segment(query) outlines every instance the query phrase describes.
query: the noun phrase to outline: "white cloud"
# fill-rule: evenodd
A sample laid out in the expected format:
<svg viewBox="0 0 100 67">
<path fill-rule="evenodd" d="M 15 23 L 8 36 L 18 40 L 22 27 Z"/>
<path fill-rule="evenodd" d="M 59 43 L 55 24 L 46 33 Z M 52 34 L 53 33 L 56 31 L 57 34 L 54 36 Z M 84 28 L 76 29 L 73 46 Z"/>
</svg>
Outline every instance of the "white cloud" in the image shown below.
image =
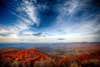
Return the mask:
<svg viewBox="0 0 100 67">
<path fill-rule="evenodd" d="M 28 17 L 32 20 L 32 23 L 37 23 L 38 25 L 38 21 L 36 17 L 36 7 L 31 3 L 33 2 L 30 2 L 26 0 L 25 2 L 24 0 L 24 6 L 22 8 L 26 13 L 27 15 L 28 13 Z"/>
<path fill-rule="evenodd" d="M 19 20 L 17 20 L 16 22 L 14 22 L 15 24 L 11 25 L 11 26 L 2 27 L 4 26 L 0 27 L 0 29 L 2 29 L 2 30 L 0 30 L 0 32 L 2 32 L 3 33 L 2 30 L 4 31 L 10 32 L 11 34 L 19 34 L 20 33 L 20 31 L 23 31 L 23 30 L 29 30 L 29 25 L 34 25 L 34 24 L 37 24 L 37 27 L 39 25 L 39 19 L 37 19 L 36 7 L 33 5 L 32 2 L 29 2 L 29 0 L 23 0 L 23 2 L 21 3 L 22 5 L 19 5 L 18 8 L 15 10 L 18 11 L 18 13 L 14 11 L 11 10 L 11 13 L 19 18 Z M 24 11 L 26 15 L 28 15 L 28 18 L 25 17 L 23 17 L 23 15 L 21 15 Z M 11 8 L 11 9 L 13 9 Z M 22 12 L 20 13 L 20 12 Z M 18 14 L 19 13 L 19 14 Z"/>
<path fill-rule="evenodd" d="M 4 27 L 0 28 L 0 30 L 1 28 L 0 33 L 10 33 L 8 37 L 7 35 L 7 38 L 15 38 L 19 39 L 20 42 L 20 39 L 24 40 L 25 38 L 25 41 L 34 41 L 35 38 L 35 41 L 50 41 L 54 40 L 56 43 L 56 41 L 59 42 L 55 39 L 58 38 L 64 38 L 65 43 L 67 41 L 92 41 L 97 37 L 99 36 L 94 33 L 100 31 L 100 24 L 96 25 L 95 23 L 97 22 L 97 19 L 95 18 L 87 20 L 85 19 L 87 19 L 92 16 L 92 15 L 85 17 L 82 19 L 80 18 L 81 21 L 77 22 L 75 22 L 72 20 L 73 14 L 79 10 L 80 9 L 84 7 L 84 4 L 79 4 L 79 0 L 75 1 L 77 0 L 72 0 L 68 2 L 64 2 L 66 3 L 59 8 L 60 12 L 60 15 L 57 17 L 56 22 L 54 25 L 54 26 L 46 28 L 46 29 L 42 31 L 45 31 L 41 33 L 43 34 L 38 36 L 33 35 L 39 33 L 37 32 L 36 32 L 29 30 L 29 25 L 32 25 L 37 24 L 38 27 L 39 25 L 39 19 L 37 17 L 36 8 L 32 3 L 27 0 L 23 0 L 23 6 L 19 7 L 18 10 L 22 11 L 26 11 L 24 12 L 28 15 L 29 19 L 17 14 L 13 12 L 12 13 L 18 17 L 22 19 L 17 21 L 19 23 L 17 24 L 16 24 L 10 27 Z M 68 19 L 69 20 L 63 19 L 67 16 L 65 15 L 69 15 L 68 18 Z M 42 6 L 43 9 L 44 7 L 44 9 L 48 7 Z M 21 36 L 20 34 L 21 32 Z"/>
</svg>

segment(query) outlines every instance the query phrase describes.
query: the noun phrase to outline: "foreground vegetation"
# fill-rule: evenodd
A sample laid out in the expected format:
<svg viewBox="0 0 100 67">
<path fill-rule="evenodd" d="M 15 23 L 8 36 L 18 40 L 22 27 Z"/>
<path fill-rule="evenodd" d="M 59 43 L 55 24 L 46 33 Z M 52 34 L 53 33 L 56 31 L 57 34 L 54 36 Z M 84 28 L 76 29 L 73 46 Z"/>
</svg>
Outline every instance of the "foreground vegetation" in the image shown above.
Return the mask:
<svg viewBox="0 0 100 67">
<path fill-rule="evenodd" d="M 0 51 L 0 67 L 100 67 L 100 49 L 98 47 L 100 47 L 100 46 L 98 46 L 89 48 L 88 49 L 92 49 L 94 50 L 92 51 L 93 50 L 89 50 L 88 51 L 87 48 L 81 49 L 84 47 L 81 48 L 80 46 L 78 50 L 78 47 L 77 50 L 73 48 L 69 49 L 65 51 L 63 51 L 59 49 L 57 49 L 52 52 L 47 54 L 47 53 L 41 51 L 34 48 L 30 49 L 22 49 L 12 48 L 8 48 L 0 49 L 1 53 Z"/>
</svg>

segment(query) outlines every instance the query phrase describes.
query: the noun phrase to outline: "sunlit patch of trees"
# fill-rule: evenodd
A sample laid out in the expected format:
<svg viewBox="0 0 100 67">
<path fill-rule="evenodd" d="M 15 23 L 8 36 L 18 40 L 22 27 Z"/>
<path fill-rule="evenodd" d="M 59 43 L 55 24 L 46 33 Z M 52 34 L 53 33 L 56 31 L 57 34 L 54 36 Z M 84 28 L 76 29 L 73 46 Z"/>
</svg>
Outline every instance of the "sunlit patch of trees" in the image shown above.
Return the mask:
<svg viewBox="0 0 100 67">
<path fill-rule="evenodd" d="M 100 53 L 98 52 L 92 53 L 90 54 L 84 53 L 76 55 L 70 55 L 72 56 L 68 55 L 49 55 L 45 53 L 35 49 L 25 49 L 17 51 L 5 52 L 0 54 L 0 67 L 100 67 Z"/>
</svg>

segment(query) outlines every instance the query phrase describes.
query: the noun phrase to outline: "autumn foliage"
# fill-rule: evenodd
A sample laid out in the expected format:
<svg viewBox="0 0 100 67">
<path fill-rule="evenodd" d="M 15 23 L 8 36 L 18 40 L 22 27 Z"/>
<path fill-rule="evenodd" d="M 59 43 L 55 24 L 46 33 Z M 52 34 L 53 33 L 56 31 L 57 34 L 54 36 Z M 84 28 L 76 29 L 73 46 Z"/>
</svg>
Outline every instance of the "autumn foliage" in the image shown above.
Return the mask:
<svg viewBox="0 0 100 67">
<path fill-rule="evenodd" d="M 91 63 L 95 65 L 96 66 L 100 66 L 100 54 L 96 53 L 95 53 L 93 57 L 91 54 L 88 54 L 84 53 L 77 55 L 71 55 L 73 56 L 67 55 L 54 55 L 56 56 L 52 55 L 48 55 L 48 54 L 33 48 L 31 49 L 22 49 L 14 51 L 4 52 L 0 54 L 0 60 L 1 58 L 0 63 L 0 67 L 73 67 L 73 65 L 76 67 L 81 67 L 85 65 L 87 66 L 89 65 L 90 67 Z"/>
</svg>

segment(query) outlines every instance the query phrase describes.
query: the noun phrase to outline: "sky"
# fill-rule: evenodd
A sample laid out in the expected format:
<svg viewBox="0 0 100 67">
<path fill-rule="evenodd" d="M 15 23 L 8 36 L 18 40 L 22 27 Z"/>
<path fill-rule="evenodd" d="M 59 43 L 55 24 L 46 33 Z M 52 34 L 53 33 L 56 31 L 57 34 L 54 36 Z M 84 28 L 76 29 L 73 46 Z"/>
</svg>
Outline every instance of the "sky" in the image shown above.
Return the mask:
<svg viewBox="0 0 100 67">
<path fill-rule="evenodd" d="M 0 42 L 100 42 L 100 5 L 100 0 L 0 0 Z"/>
</svg>

